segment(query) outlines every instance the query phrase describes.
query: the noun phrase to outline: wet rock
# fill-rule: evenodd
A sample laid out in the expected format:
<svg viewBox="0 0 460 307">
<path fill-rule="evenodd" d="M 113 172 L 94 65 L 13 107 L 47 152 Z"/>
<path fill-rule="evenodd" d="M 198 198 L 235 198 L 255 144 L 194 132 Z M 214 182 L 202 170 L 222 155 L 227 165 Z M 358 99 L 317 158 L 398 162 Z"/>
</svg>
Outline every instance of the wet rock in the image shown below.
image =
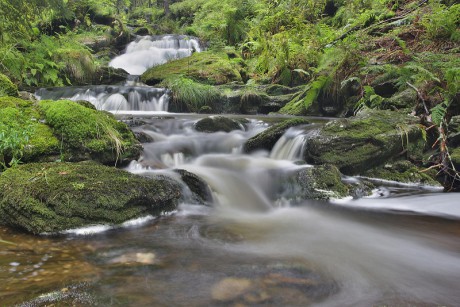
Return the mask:
<svg viewBox="0 0 460 307">
<path fill-rule="evenodd" d="M 231 278 L 226 278 L 222 280 L 213 286 L 211 291 L 212 299 L 225 302 L 226 301 L 231 301 L 238 298 L 244 294 L 250 291 L 252 286 L 252 282 L 248 279 L 244 278 L 239 278 L 229 277 Z"/>
<path fill-rule="evenodd" d="M 137 253 L 127 253 L 112 259 L 108 262 L 111 264 L 139 264 L 148 265 L 155 264 L 157 260 L 155 254 L 153 253 L 135 252 Z"/>
<path fill-rule="evenodd" d="M 92 82 L 93 85 L 102 84 L 100 85 L 107 84 L 115 84 L 123 82 L 125 82 L 129 74 L 124 70 L 120 68 L 116 68 L 105 66 L 101 66 L 95 73 Z"/>
<path fill-rule="evenodd" d="M 307 199 L 325 200 L 350 196 L 350 189 L 346 184 L 342 182 L 341 177 L 342 175 L 336 167 L 332 165 L 323 165 L 319 166 L 307 167 L 298 170 L 288 178 L 288 184 L 291 188 L 286 189 L 290 192 L 285 195 L 299 201 Z"/>
<path fill-rule="evenodd" d="M 219 131 L 228 132 L 235 130 L 243 130 L 244 128 L 241 123 L 236 120 L 231 119 L 223 116 L 210 116 L 205 118 L 204 118 L 195 123 L 194 127 L 197 131 L 210 133 Z"/>
<path fill-rule="evenodd" d="M 335 120 L 330 122 L 318 130 L 309 139 L 305 154 L 305 159 L 308 163 L 317 164 L 332 164 L 338 167 L 341 172 L 347 175 L 359 174 L 384 163 L 390 159 L 394 159 L 398 157 L 410 158 L 414 160 L 421 160 L 425 146 L 422 131 L 418 124 L 419 118 L 391 111 L 365 109 L 357 114 L 354 118 Z"/>
<path fill-rule="evenodd" d="M 308 124 L 309 120 L 297 118 L 295 119 L 290 119 L 274 125 L 262 132 L 251 138 L 244 144 L 243 148 L 244 152 L 248 153 L 253 152 L 259 150 L 266 150 L 270 151 L 276 143 L 281 136 L 291 127 Z"/>
<path fill-rule="evenodd" d="M 164 211 L 174 210 L 181 193 L 179 185 L 170 179 L 162 176 L 156 176 L 149 178 L 134 175 L 122 170 L 90 162 L 79 163 L 31 163 L 8 169 L 0 175 L 0 219 L 1 223 L 33 233 L 55 233 L 60 231 L 94 225 L 114 225 L 122 223 L 128 220 L 148 215 L 157 215 Z"/>
<path fill-rule="evenodd" d="M 212 193 L 210 189 L 208 184 L 202 179 L 196 175 L 185 170 L 181 169 L 178 169 L 174 171 L 179 174 L 182 180 L 187 186 L 190 190 L 192 194 L 192 201 L 202 204 L 208 204 L 212 202 L 213 198 Z"/>
</svg>

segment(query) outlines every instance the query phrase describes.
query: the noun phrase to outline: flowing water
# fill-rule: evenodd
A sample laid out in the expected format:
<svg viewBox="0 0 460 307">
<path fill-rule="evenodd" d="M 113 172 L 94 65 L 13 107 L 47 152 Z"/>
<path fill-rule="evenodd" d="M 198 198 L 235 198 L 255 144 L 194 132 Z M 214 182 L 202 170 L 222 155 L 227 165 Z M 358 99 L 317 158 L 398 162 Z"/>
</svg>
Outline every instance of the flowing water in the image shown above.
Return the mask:
<svg viewBox="0 0 460 307">
<path fill-rule="evenodd" d="M 308 166 L 298 162 L 308 142 L 309 129 L 325 121 L 312 119 L 312 126 L 288 130 L 271 152 L 242 153 L 241 148 L 245 141 L 281 119 L 276 117 L 253 117 L 246 120 L 243 129 L 230 132 L 202 133 L 193 129 L 199 115 L 163 113 L 168 109 L 151 107 L 166 94 L 164 90 L 132 85 L 45 90 L 37 93 L 41 98 L 60 97 L 89 100 L 100 109 L 135 114 L 127 121 L 134 131 L 145 135 L 143 156 L 126 167 L 127 171 L 143 175 L 160 172 L 180 180 L 171 169 L 184 169 L 196 174 L 208 183 L 214 199 L 203 205 L 186 193 L 176 211 L 160 217 L 148 217 L 128 222 L 118 227 L 99 225 L 83 229 L 74 229 L 57 236 L 33 236 L 0 227 L 0 306 L 45 306 L 221 306 L 458 306 L 460 301 L 460 206 L 457 194 L 443 193 L 433 188 L 410 185 L 405 186 L 382 182 L 371 197 L 325 201 L 316 201 L 292 197 L 295 186 L 287 184 L 290 174 Z M 141 38 L 132 45 L 132 49 L 151 44 L 152 38 Z M 344 177 L 347 182 L 357 182 L 362 178 Z M 162 115 L 153 115 L 153 111 L 162 111 Z"/>
<path fill-rule="evenodd" d="M 243 130 L 227 133 L 219 132 L 207 134 L 195 131 L 193 125 L 198 119 L 198 115 L 170 114 L 166 116 L 136 118 L 130 121 L 134 130 L 150 136 L 152 141 L 144 144 L 144 153 L 140 161 L 133 161 L 126 169 L 131 172 L 148 175 L 153 172 L 168 174 L 172 168 L 186 169 L 206 180 L 213 192 L 213 201 L 205 206 L 185 197 L 176 211 L 164 216 L 133 221 L 117 228 L 95 227 L 70 231 L 57 237 L 35 237 L 0 228 L 0 237 L 17 245 L 1 243 L 0 300 L 4 305 L 36 306 L 53 303 L 86 306 L 308 306 L 458 306 L 460 295 L 458 283 L 460 276 L 460 211 L 457 194 L 446 194 L 422 187 L 383 185 L 373 197 L 325 202 L 308 200 L 294 201 L 289 198 L 290 187 L 283 185 L 283 176 L 303 166 L 293 162 L 298 159 L 297 143 L 306 144 L 308 135 L 295 130 L 288 131 L 271 153 L 241 154 L 241 146 L 246 140 L 280 119 L 264 117 L 250 119 Z"/>
</svg>

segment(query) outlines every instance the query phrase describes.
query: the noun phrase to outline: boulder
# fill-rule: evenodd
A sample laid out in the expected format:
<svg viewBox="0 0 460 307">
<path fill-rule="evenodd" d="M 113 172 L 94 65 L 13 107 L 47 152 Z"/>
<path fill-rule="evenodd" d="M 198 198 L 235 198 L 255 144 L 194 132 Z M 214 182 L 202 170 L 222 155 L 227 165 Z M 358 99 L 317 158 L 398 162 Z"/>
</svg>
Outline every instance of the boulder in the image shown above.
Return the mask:
<svg viewBox="0 0 460 307">
<path fill-rule="evenodd" d="M 181 169 L 178 169 L 174 171 L 179 174 L 182 180 L 190 191 L 191 195 L 191 200 L 195 203 L 204 204 L 208 204 L 212 202 L 213 198 L 211 190 L 208 184 L 202 179 L 196 175 L 185 170 Z"/>
<path fill-rule="evenodd" d="M 322 165 L 320 166 L 314 166 L 301 168 L 288 177 L 287 183 L 290 187 L 289 191 L 286 195 L 299 201 L 307 199 L 326 200 L 333 198 L 343 198 L 350 195 L 351 191 L 347 185 L 341 181 L 341 173 L 334 165 Z"/>
<path fill-rule="evenodd" d="M 274 125 L 270 127 L 264 131 L 251 138 L 247 140 L 243 147 L 243 151 L 247 153 L 253 152 L 259 150 L 266 150 L 270 151 L 276 143 L 281 136 L 291 127 L 309 124 L 308 120 L 300 118 L 296 118 L 294 119 L 290 119 Z"/>
<path fill-rule="evenodd" d="M 210 116 L 205 118 L 204 118 L 195 123 L 194 127 L 197 131 L 209 133 L 221 131 L 225 132 L 229 132 L 235 130 L 245 130 L 242 124 L 236 120 L 231 119 L 223 116 Z"/>
<path fill-rule="evenodd" d="M 157 215 L 164 211 L 174 210 L 181 193 L 179 185 L 170 179 L 162 176 L 156 176 L 149 178 L 134 175 L 125 171 L 91 162 L 82 162 L 78 163 L 30 163 L 11 168 L 0 174 L 0 220 L 2 224 L 25 230 L 32 233 L 54 233 L 66 230 L 99 224 L 108 225 L 116 225 L 131 219 L 137 218 L 151 214 Z"/>
<path fill-rule="evenodd" d="M 305 153 L 305 160 L 312 164 L 332 164 L 338 167 L 341 172 L 347 175 L 359 174 L 384 163 L 390 159 L 394 159 L 398 157 L 407 157 L 413 160 L 420 160 L 425 146 L 424 136 L 417 117 L 407 115 L 392 111 L 364 109 L 352 118 L 335 120 L 328 123 L 311 135 Z"/>
</svg>

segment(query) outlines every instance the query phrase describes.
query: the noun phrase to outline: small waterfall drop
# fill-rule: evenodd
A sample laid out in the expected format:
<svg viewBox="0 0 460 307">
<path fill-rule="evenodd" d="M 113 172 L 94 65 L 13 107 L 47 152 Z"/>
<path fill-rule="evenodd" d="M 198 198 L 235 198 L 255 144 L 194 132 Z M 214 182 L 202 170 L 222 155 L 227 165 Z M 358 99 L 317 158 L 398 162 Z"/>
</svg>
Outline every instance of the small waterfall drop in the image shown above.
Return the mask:
<svg viewBox="0 0 460 307">
<path fill-rule="evenodd" d="M 289 128 L 284 134 L 277 142 L 273 148 L 270 154 L 270 158 L 278 160 L 295 160 L 302 159 L 306 142 L 306 135 L 304 130 L 300 130 L 297 128 Z"/>
<path fill-rule="evenodd" d="M 194 52 L 200 52 L 201 48 L 197 38 L 181 35 L 165 35 L 161 36 L 142 36 L 128 45 L 125 53 L 113 59 L 109 64 L 111 67 L 123 69 L 132 75 L 140 75 L 145 72 L 148 68 L 165 63 L 168 61 L 189 56 Z"/>
<path fill-rule="evenodd" d="M 168 90 L 161 88 L 156 88 L 145 86 L 130 86 L 124 85 L 120 86 L 114 85 L 102 85 L 98 86 L 73 87 L 57 88 L 43 88 L 38 90 L 35 94 L 38 99 L 49 99 L 56 100 L 64 98 L 75 101 L 82 100 L 90 101 L 98 110 L 103 110 L 118 113 L 138 111 L 145 112 L 158 112 L 160 111 L 167 112 L 168 108 L 169 97 Z"/>
</svg>

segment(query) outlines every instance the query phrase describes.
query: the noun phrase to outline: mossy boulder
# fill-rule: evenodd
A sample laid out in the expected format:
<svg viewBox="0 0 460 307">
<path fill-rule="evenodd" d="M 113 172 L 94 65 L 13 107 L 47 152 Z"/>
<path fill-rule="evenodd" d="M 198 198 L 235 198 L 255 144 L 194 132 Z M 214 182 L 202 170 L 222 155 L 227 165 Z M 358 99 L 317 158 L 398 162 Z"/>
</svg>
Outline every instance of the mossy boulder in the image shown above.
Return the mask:
<svg viewBox="0 0 460 307">
<path fill-rule="evenodd" d="M 140 217 L 150 214 L 157 215 L 164 211 L 174 210 L 181 193 L 178 184 L 170 179 L 160 176 L 149 178 L 134 175 L 125 171 L 91 162 L 81 162 L 79 163 L 31 163 L 11 168 L 0 174 L 0 220 L 2 224 L 25 230 L 32 233 L 54 233 L 65 230 L 98 224 L 111 225 L 119 224 L 131 219 Z"/>
<path fill-rule="evenodd" d="M 397 182 L 402 183 L 411 183 L 435 186 L 441 186 L 436 180 L 436 170 L 427 171 L 418 167 L 409 161 L 405 160 L 397 160 L 399 161 L 388 162 L 375 168 L 369 170 L 363 173 L 362 175 L 367 177 L 388 180 Z"/>
<path fill-rule="evenodd" d="M 117 121 L 112 114 L 88 108 L 75 102 L 67 100 L 51 101 L 46 100 L 39 102 L 39 108 L 47 125 L 52 129 L 54 134 L 61 140 L 64 157 L 65 161 L 71 161 L 94 160 L 106 164 L 113 164 L 137 158 L 140 154 L 142 148 L 132 132 L 125 124 Z"/>
<path fill-rule="evenodd" d="M 352 118 L 335 120 L 328 123 L 321 128 L 309 138 L 305 154 L 305 159 L 308 163 L 317 164 L 332 164 L 338 167 L 341 172 L 348 175 L 360 174 L 389 160 L 399 157 L 407 157 L 413 160 L 421 160 L 425 146 L 422 129 L 419 125 L 419 118 L 392 111 L 364 109 Z"/>
<path fill-rule="evenodd" d="M 308 120 L 300 118 L 296 118 L 294 119 L 290 119 L 276 124 L 270 127 L 264 131 L 251 138 L 247 140 L 243 147 L 244 152 L 248 153 L 253 152 L 259 150 L 266 150 L 270 151 L 282 135 L 291 127 L 309 124 Z"/>
<path fill-rule="evenodd" d="M 16 85 L 12 83 L 10 79 L 6 76 L 4 74 L 0 73 L 0 97 L 3 96 L 10 96 L 17 97 L 18 95 L 18 89 Z"/>
<path fill-rule="evenodd" d="M 343 198 L 350 195 L 351 191 L 347 185 L 341 181 L 342 176 L 339 170 L 333 165 L 322 165 L 318 166 L 305 167 L 298 170 L 292 175 L 289 178 L 287 182 L 290 187 L 288 195 L 298 201 L 301 201 L 307 199 L 326 200 L 334 198 Z"/>
<path fill-rule="evenodd" d="M 210 116 L 205 118 L 201 119 L 194 124 L 194 127 L 197 131 L 209 133 L 221 131 L 225 132 L 229 132 L 235 130 L 244 130 L 243 125 L 239 121 L 235 120 L 222 116 Z"/>
<path fill-rule="evenodd" d="M 204 83 L 214 85 L 223 84 L 235 81 L 239 82 L 243 81 L 240 74 L 242 67 L 240 61 L 236 58 L 231 58 L 225 53 L 217 53 L 206 51 L 204 52 L 195 52 L 192 56 L 168 62 L 168 63 L 151 68 L 144 73 L 141 77 L 141 81 L 149 85 L 155 85 L 166 79 L 180 76 L 184 76 Z"/>
</svg>

